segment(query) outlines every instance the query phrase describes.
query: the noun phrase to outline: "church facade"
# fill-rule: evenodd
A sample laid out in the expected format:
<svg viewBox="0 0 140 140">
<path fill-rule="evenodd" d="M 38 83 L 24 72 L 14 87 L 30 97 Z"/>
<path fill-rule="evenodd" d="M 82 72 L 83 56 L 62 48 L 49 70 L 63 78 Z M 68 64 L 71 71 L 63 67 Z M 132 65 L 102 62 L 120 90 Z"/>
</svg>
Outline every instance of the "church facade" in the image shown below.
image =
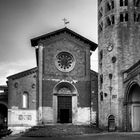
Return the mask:
<svg viewBox="0 0 140 140">
<path fill-rule="evenodd" d="M 13 130 L 22 130 L 31 127 L 35 125 L 62 124 L 67 123 L 75 125 L 84 125 L 95 124 L 97 123 L 98 95 L 98 74 L 90 69 L 90 57 L 92 52 L 97 48 L 97 44 L 89 40 L 67 28 L 61 29 L 33 39 L 31 39 L 31 45 L 35 48 L 37 63 L 37 67 L 14 75 L 8 77 L 8 100 L 8 120 L 8 127 Z"/>
</svg>

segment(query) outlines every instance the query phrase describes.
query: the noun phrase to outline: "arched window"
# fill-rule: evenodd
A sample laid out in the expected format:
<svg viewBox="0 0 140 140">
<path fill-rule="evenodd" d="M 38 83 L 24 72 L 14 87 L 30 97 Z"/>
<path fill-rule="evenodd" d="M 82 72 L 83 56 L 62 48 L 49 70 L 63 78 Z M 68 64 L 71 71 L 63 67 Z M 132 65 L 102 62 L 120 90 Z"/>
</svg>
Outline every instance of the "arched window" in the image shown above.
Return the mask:
<svg viewBox="0 0 140 140">
<path fill-rule="evenodd" d="M 22 96 L 22 108 L 28 108 L 29 106 L 29 96 L 28 92 L 24 92 Z"/>
<path fill-rule="evenodd" d="M 128 21 L 128 13 L 125 13 L 125 21 Z"/>
<path fill-rule="evenodd" d="M 102 89 L 103 81 L 103 74 L 101 74 L 100 77 L 100 89 Z"/>
<path fill-rule="evenodd" d="M 99 11 L 98 18 L 99 16 L 99 20 L 100 20 L 103 14 L 103 10 L 102 7 Z"/>
<path fill-rule="evenodd" d="M 103 50 L 101 50 L 99 54 L 99 58 L 101 62 L 103 58 Z"/>
<path fill-rule="evenodd" d="M 120 6 L 128 6 L 128 0 L 120 0 Z"/>
<path fill-rule="evenodd" d="M 120 6 L 123 6 L 123 0 L 120 0 Z"/>
<path fill-rule="evenodd" d="M 102 21 L 99 25 L 98 30 L 99 28 L 99 32 L 101 32 L 103 29 L 103 23 Z"/>
<path fill-rule="evenodd" d="M 110 17 L 107 17 L 106 21 L 106 25 L 109 26 L 111 25 L 111 21 Z"/>
<path fill-rule="evenodd" d="M 136 13 L 135 11 L 134 16 L 134 22 L 140 22 L 140 13 Z"/>
<path fill-rule="evenodd" d="M 125 0 L 124 3 L 125 6 L 128 6 L 128 0 Z"/>
<path fill-rule="evenodd" d="M 128 13 L 121 13 L 120 16 L 120 22 L 127 22 L 129 20 L 128 17 Z"/>
<path fill-rule="evenodd" d="M 135 7 L 139 7 L 140 5 L 140 0 L 133 0 L 134 5 Z"/>
<path fill-rule="evenodd" d="M 114 0 L 110 1 L 112 2 L 107 2 L 106 5 L 106 12 L 110 11 L 110 10 L 114 9 Z"/>
<path fill-rule="evenodd" d="M 115 18 L 113 14 L 111 17 L 111 23 L 112 25 L 115 24 Z"/>
<path fill-rule="evenodd" d="M 111 6 L 109 2 L 107 2 L 106 7 L 107 12 L 111 10 Z"/>
<path fill-rule="evenodd" d="M 112 25 L 116 24 L 115 23 L 115 16 L 113 15 L 106 17 L 106 27 Z"/>
<path fill-rule="evenodd" d="M 112 9 L 114 9 L 114 0 L 112 0 L 111 5 L 112 5 Z"/>
<path fill-rule="evenodd" d="M 100 101 L 103 101 L 103 92 L 100 92 Z"/>
</svg>

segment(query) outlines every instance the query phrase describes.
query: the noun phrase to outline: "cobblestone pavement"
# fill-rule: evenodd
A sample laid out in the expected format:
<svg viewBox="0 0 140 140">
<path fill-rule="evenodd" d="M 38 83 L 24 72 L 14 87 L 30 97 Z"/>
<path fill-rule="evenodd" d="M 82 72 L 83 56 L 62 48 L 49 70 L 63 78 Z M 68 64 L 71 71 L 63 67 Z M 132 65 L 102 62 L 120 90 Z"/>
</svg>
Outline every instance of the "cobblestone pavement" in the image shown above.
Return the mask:
<svg viewBox="0 0 140 140">
<path fill-rule="evenodd" d="M 1 139 L 4 140 L 140 140 L 140 133 L 103 133 L 101 134 L 90 134 L 77 136 L 73 136 L 57 137 L 25 137 L 15 136 L 11 136 L 3 138 Z"/>
</svg>

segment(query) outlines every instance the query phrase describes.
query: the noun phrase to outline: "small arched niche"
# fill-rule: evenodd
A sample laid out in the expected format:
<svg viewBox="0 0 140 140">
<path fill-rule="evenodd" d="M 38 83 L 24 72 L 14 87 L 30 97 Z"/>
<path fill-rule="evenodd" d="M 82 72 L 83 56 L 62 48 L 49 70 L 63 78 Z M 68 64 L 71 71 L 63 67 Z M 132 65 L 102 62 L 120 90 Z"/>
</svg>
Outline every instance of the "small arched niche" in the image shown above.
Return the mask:
<svg viewBox="0 0 140 140">
<path fill-rule="evenodd" d="M 108 130 L 109 132 L 114 131 L 115 131 L 115 119 L 114 115 L 110 115 L 108 118 Z"/>
</svg>

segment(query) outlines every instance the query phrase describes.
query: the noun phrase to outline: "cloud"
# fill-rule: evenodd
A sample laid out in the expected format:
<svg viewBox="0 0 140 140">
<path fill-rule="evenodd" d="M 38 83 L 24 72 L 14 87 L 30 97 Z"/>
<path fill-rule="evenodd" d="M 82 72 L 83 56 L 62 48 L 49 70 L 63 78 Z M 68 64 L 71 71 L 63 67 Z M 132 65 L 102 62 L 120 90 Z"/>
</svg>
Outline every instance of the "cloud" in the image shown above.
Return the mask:
<svg viewBox="0 0 140 140">
<path fill-rule="evenodd" d="M 25 70 L 27 70 L 36 66 L 34 60 L 31 60 L 33 59 L 27 61 L 21 60 L 14 62 L 4 63 L 0 63 L 1 64 L 0 71 L 1 72 L 0 75 L 0 85 L 5 85 L 7 80 L 6 77 L 7 77 L 14 74 L 21 72 Z"/>
</svg>

